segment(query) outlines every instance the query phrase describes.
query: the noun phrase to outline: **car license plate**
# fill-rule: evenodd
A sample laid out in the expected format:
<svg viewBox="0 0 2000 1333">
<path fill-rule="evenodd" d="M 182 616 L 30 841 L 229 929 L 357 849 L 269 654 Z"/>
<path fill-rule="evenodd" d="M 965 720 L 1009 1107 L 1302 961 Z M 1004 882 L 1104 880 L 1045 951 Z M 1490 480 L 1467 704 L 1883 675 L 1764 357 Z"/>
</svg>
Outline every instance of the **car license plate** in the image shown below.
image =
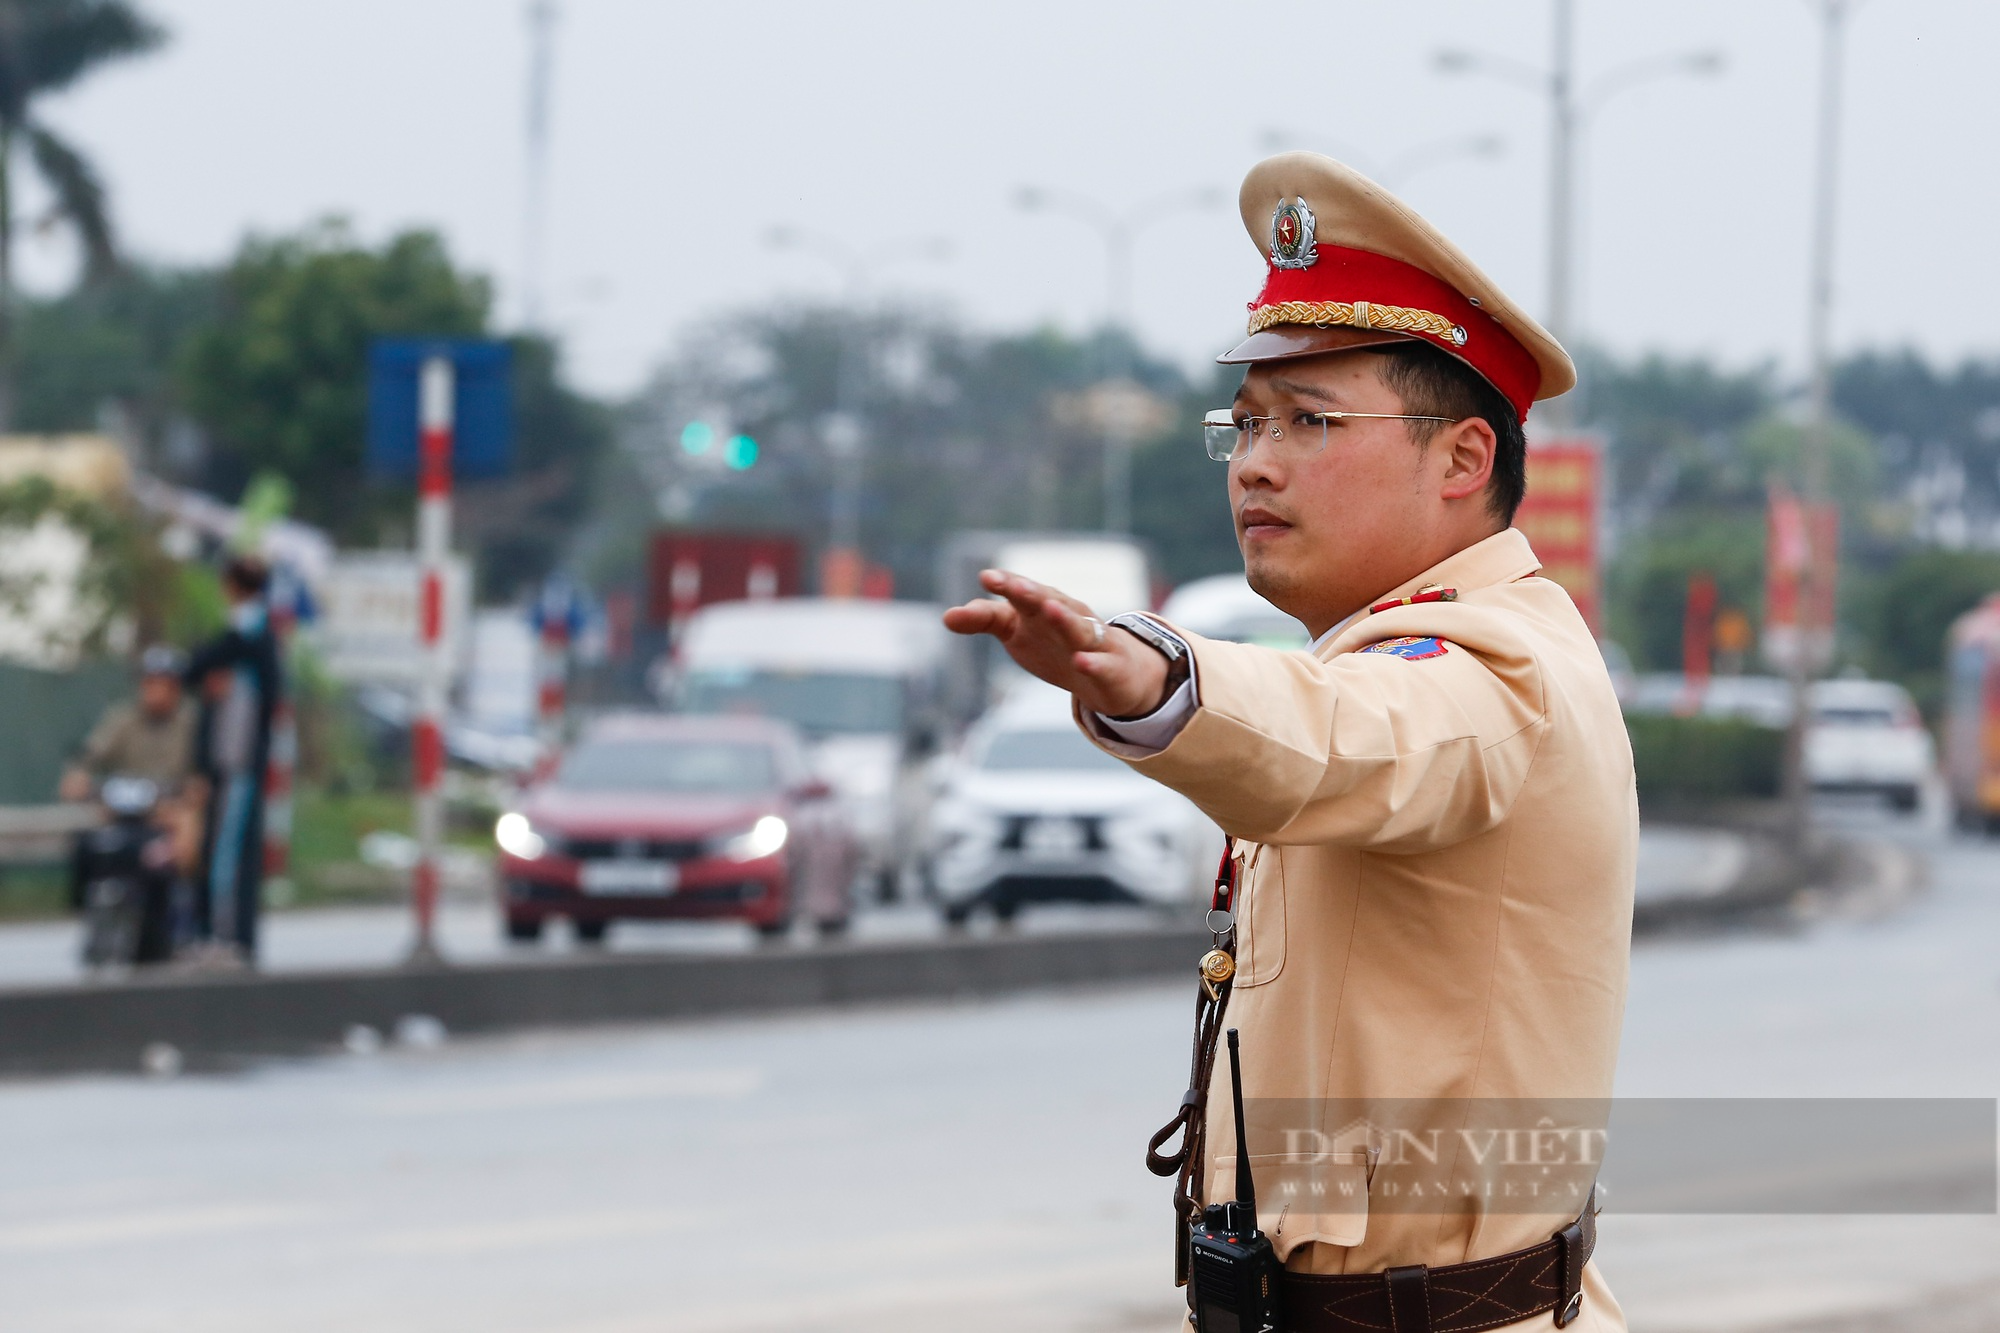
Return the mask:
<svg viewBox="0 0 2000 1333">
<path fill-rule="evenodd" d="M 638 860 L 585 861 L 580 871 L 580 884 L 585 893 L 596 895 L 656 895 L 672 893 L 677 886 L 678 868 L 670 862 Z"/>
<path fill-rule="evenodd" d="M 1083 850 L 1084 843 L 1082 832 L 1075 820 L 1067 818 L 1039 818 L 1030 823 L 1024 833 L 1023 848 L 1031 857 L 1058 858 L 1074 856 Z"/>
</svg>

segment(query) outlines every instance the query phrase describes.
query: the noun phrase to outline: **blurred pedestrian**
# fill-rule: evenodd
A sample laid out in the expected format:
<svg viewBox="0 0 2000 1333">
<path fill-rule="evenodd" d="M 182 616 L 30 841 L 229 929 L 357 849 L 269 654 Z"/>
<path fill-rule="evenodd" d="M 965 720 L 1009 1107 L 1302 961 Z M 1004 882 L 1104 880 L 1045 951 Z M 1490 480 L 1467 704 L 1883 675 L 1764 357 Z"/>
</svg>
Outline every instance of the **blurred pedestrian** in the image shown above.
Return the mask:
<svg viewBox="0 0 2000 1333">
<path fill-rule="evenodd" d="M 230 610 L 227 630 L 194 653 L 185 678 L 199 690 L 204 709 L 196 755 L 211 787 L 201 893 L 196 897 L 197 930 L 213 943 L 213 957 L 251 962 L 255 959 L 263 869 L 264 785 L 277 698 L 282 686 L 281 665 L 265 596 L 269 581 L 268 567 L 250 556 L 236 556 L 223 568 L 221 583 Z"/>
<path fill-rule="evenodd" d="M 1181 1110 L 1149 1147 L 1149 1167 L 1179 1177 L 1180 1268 L 1204 1327 L 1256 1327 L 1278 1309 L 1288 1333 L 1375 1328 L 1431 1333 L 1555 1326 L 1622 1331 L 1623 1316 L 1589 1259 L 1596 1238 L 1590 1169 L 1512 1175 L 1498 1154 L 1458 1151 L 1413 1181 L 1399 1153 L 1410 1142 L 1456 1144 L 1467 1129 L 1598 1132 L 1613 1077 L 1627 978 L 1638 825 L 1630 750 L 1612 683 L 1586 623 L 1510 522 L 1523 493 L 1528 408 L 1574 386 L 1568 354 L 1440 233 L 1374 183 L 1329 158 L 1293 152 L 1255 166 L 1241 189 L 1241 215 L 1268 266 L 1244 341 L 1221 361 L 1248 367 L 1234 401 L 1202 424 L 1208 455 L 1220 462 L 1250 585 L 1316 636 L 1306 653 L 1210 640 L 1139 613 L 1100 623 L 1080 601 L 1016 575 L 986 571 L 986 599 L 947 612 L 949 629 L 994 635 L 1024 669 L 1073 693 L 1078 723 L 1099 746 L 1192 799 L 1232 837 L 1210 921 L 1217 947 L 1204 958 L 1194 1073 Z M 1256 1209 L 1240 1208 L 1228 1074 L 1214 1059 L 1223 1027 L 1240 1030 Z M 1254 1250 L 1266 1283 L 1234 1281 Z M 1408 1125 L 1375 1119 L 1429 1108 Z"/>
</svg>

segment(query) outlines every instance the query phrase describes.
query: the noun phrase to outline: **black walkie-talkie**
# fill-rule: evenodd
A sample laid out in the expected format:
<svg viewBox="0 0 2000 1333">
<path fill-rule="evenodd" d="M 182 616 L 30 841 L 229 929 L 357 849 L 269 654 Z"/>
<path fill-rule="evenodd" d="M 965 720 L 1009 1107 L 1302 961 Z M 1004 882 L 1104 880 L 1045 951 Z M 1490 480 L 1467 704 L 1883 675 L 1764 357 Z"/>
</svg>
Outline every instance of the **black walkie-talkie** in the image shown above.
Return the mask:
<svg viewBox="0 0 2000 1333">
<path fill-rule="evenodd" d="M 1282 1267 L 1268 1238 L 1257 1227 L 1254 1179 L 1247 1147 L 1237 1029 L 1227 1030 L 1236 1135 L 1236 1201 L 1208 1205 L 1192 1230 L 1190 1281 L 1195 1326 L 1199 1333 L 1281 1333 L 1278 1276 Z"/>
</svg>

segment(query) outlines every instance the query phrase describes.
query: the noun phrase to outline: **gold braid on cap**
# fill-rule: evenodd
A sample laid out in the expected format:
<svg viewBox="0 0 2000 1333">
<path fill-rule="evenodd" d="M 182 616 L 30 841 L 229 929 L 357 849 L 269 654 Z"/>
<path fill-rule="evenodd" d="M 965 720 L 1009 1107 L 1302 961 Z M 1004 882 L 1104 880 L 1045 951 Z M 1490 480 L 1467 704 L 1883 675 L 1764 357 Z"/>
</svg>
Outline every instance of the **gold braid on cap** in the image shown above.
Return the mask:
<svg viewBox="0 0 2000 1333">
<path fill-rule="evenodd" d="M 1250 315 L 1248 331 L 1254 334 L 1276 325 L 1287 324 L 1348 326 L 1428 334 L 1460 347 L 1467 342 L 1467 330 L 1445 316 L 1421 309 L 1364 302 L 1321 302 L 1287 301 L 1259 307 Z"/>
</svg>

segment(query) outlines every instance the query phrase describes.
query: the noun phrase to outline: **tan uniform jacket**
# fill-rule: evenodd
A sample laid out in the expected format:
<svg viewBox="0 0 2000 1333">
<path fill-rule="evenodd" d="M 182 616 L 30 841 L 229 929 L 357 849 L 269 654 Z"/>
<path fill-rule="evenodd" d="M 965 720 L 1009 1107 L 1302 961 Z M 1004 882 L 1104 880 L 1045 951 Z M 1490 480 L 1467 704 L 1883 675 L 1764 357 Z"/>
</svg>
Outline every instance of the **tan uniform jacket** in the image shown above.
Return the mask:
<svg viewBox="0 0 2000 1333">
<path fill-rule="evenodd" d="M 1612 686 L 1593 638 L 1564 590 L 1534 575 L 1540 566 L 1523 535 L 1511 528 L 1459 553 L 1385 598 L 1440 584 L 1459 597 L 1366 614 L 1308 654 L 1184 636 L 1194 649 L 1199 708 L 1167 748 L 1142 758 L 1085 719 L 1085 731 L 1141 772 L 1187 795 L 1239 842 L 1239 969 L 1226 1020 L 1242 1032 L 1246 1096 L 1313 1103 L 1372 1098 L 1477 1099 L 1609 1098 L 1627 982 L 1638 816 L 1629 746 Z M 1275 1237 L 1293 1270 L 1335 1274 L 1479 1259 L 1540 1243 L 1575 1215 L 1569 1203 L 1491 1207 L 1471 1198 L 1432 1210 L 1388 1210 L 1371 1196 L 1367 1215 L 1312 1234 Z M 1233 1197 L 1234 1132 L 1224 1057 L 1209 1099 L 1208 1200 Z M 1622 1316 L 1591 1264 L 1579 1330 L 1624 1328 Z M 1406 635 L 1440 640 L 1404 647 L 1409 656 L 1358 649 Z M 1266 1197 L 1265 1151 L 1253 1138 L 1251 1150 Z M 1547 1314 L 1519 1327 L 1550 1327 Z"/>
</svg>

